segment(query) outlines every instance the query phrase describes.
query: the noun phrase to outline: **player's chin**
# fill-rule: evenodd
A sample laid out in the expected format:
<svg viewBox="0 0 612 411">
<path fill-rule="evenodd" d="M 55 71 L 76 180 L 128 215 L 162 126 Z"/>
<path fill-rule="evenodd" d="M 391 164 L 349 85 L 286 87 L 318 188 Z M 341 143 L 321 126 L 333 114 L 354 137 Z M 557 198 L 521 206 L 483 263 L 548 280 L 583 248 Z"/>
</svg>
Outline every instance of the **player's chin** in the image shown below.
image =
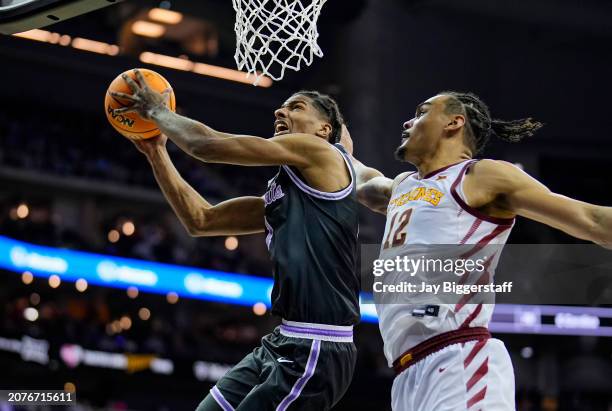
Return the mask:
<svg viewBox="0 0 612 411">
<path fill-rule="evenodd" d="M 395 150 L 395 157 L 398 161 L 405 162 L 407 161 L 406 157 L 408 150 L 405 144 L 401 145 Z"/>
</svg>

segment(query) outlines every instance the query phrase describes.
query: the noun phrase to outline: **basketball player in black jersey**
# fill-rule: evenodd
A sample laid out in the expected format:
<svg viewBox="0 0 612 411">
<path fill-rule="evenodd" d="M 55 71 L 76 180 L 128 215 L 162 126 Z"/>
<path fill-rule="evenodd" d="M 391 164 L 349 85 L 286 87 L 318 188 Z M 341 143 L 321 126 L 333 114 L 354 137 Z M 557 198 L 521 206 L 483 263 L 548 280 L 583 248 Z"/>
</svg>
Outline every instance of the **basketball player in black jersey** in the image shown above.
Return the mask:
<svg viewBox="0 0 612 411">
<path fill-rule="evenodd" d="M 131 100 L 133 105 L 118 112 L 134 111 L 144 118 L 154 120 L 164 135 L 135 143 L 138 149 L 146 155 L 164 195 L 189 233 L 198 236 L 234 235 L 267 232 L 266 240 L 274 266 L 274 287 L 272 293 L 272 313 L 282 317 L 282 324 L 262 339 L 262 344 L 246 357 L 220 380 L 198 407 L 198 411 L 228 410 L 327 410 L 339 401 L 351 382 L 357 352 L 352 341 L 352 328 L 359 318 L 359 279 L 356 268 L 358 220 L 354 172 L 346 154 L 338 142 L 341 134 L 342 120 L 336 103 L 330 97 L 306 90 L 294 94 L 275 113 L 275 135 L 269 139 L 220 133 L 203 124 L 171 112 L 164 105 L 164 96 L 150 89 L 137 70 L 137 82 L 125 77 L 134 95 L 115 93 L 115 97 Z M 278 172 L 269 182 L 267 191 L 263 197 L 242 197 L 211 205 L 183 180 L 174 167 L 166 150 L 166 136 L 186 152 L 202 161 L 252 166 L 280 165 Z"/>
</svg>

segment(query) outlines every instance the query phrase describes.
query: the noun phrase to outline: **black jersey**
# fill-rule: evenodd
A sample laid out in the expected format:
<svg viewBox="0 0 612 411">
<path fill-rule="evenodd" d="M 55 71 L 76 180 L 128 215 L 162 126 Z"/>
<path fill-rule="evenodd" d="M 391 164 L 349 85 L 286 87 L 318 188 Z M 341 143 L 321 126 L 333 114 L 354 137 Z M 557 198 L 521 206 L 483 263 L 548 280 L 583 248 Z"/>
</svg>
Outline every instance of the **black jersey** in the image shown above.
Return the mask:
<svg viewBox="0 0 612 411">
<path fill-rule="evenodd" d="M 265 219 L 267 234 L 266 242 L 274 265 L 274 286 L 272 292 L 272 312 L 290 321 L 337 325 L 352 325 L 359 321 L 359 301 L 360 279 L 357 268 L 358 204 L 356 200 L 356 185 L 353 168 L 342 146 L 334 145 L 342 154 L 351 173 L 351 183 L 345 189 L 331 193 L 322 192 L 309 187 L 296 169 L 289 166 L 281 166 L 276 176 L 269 181 L 265 198 Z"/>
</svg>

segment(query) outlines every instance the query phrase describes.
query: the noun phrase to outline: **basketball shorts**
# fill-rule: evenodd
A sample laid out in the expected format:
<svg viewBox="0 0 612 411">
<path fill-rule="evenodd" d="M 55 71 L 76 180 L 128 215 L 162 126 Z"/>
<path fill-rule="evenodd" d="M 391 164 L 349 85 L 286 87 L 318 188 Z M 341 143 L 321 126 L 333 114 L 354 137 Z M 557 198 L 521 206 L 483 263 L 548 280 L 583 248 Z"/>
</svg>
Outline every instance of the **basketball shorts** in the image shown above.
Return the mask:
<svg viewBox="0 0 612 411">
<path fill-rule="evenodd" d="M 472 411 L 485 410 L 506 411 L 515 410 L 514 396 L 515 392 L 513 367 L 505 345 L 500 340 L 489 338 L 490 339 L 453 344 L 429 355 L 407 368 L 395 378 L 392 388 L 392 411 Z"/>
<path fill-rule="evenodd" d="M 214 411 L 251 410 L 255 411 L 276 410 L 306 410 L 319 411 L 331 409 L 342 397 L 348 388 L 352 379 L 356 360 L 356 348 L 352 341 L 352 326 L 338 326 L 293 322 L 283 320 L 283 324 L 261 340 L 263 343 L 220 379 L 197 409 L 197 411 Z"/>
</svg>

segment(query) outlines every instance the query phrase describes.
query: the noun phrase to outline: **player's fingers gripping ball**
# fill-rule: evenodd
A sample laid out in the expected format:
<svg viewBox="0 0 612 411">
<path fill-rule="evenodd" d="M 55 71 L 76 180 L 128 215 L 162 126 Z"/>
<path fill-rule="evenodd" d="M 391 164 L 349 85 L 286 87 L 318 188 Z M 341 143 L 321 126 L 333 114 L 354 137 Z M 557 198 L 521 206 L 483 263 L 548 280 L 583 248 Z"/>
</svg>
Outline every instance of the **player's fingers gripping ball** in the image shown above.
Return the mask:
<svg viewBox="0 0 612 411">
<path fill-rule="evenodd" d="M 145 69 L 137 69 L 142 76 L 138 76 L 134 70 L 128 70 L 116 77 L 109 86 L 105 96 L 105 111 L 107 119 L 116 130 L 125 137 L 135 140 L 142 140 L 158 136 L 162 133 L 153 121 L 142 118 L 139 112 L 147 102 L 140 97 L 139 91 L 147 87 L 155 92 L 162 93 L 165 100 L 164 103 L 170 110 L 175 111 L 176 105 L 175 95 L 168 81 L 161 75 L 151 70 Z M 144 80 L 145 84 L 141 84 Z"/>
</svg>

